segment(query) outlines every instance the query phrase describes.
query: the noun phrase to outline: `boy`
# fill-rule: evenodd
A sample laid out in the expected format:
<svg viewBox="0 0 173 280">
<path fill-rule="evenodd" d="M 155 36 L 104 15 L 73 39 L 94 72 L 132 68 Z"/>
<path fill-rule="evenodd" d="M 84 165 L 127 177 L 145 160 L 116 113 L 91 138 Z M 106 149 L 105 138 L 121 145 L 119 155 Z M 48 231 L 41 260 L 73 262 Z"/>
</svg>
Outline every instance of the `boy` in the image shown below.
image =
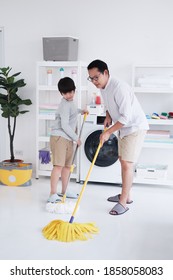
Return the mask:
<svg viewBox="0 0 173 280">
<path fill-rule="evenodd" d="M 73 141 L 75 141 L 78 146 L 82 145 L 80 140 L 75 132 L 77 124 L 77 119 L 78 113 L 84 114 L 88 111 L 77 109 L 73 101 L 74 96 L 75 92 L 75 85 L 73 79 L 66 77 L 59 80 L 58 85 L 58 89 L 62 96 L 63 97 L 59 105 L 56 115 L 55 123 L 51 130 L 50 143 L 50 148 L 52 153 L 53 161 L 53 168 L 51 174 L 50 191 L 50 195 L 47 201 L 53 203 L 55 203 L 62 200 L 58 196 L 63 196 L 65 192 L 67 198 L 72 198 L 76 199 L 78 196 L 77 194 L 70 192 L 66 192 L 69 177 L 70 173 L 70 167 L 72 163 L 73 151 Z M 57 187 L 60 175 L 62 182 L 62 192 L 57 194 Z"/>
<path fill-rule="evenodd" d="M 106 117 L 104 122 L 104 126 L 109 128 L 101 134 L 100 139 L 102 145 L 108 140 L 111 134 L 117 131 L 119 132 L 118 145 L 119 161 L 120 159 L 122 178 L 122 189 L 121 193 L 108 198 L 108 201 L 116 203 L 109 213 L 112 215 L 117 215 L 125 213 L 129 208 L 125 205 L 132 203 L 130 196 L 130 192 L 133 181 L 133 174 L 134 164 L 138 159 L 142 146 L 146 132 L 149 128 L 146 117 L 139 103 L 130 86 L 126 83 L 110 76 L 108 67 L 106 63 L 100 60 L 95 60 L 88 65 L 89 78 L 88 78 L 96 87 L 100 89 L 106 109 Z M 111 126 L 112 120 L 114 124 Z"/>
</svg>

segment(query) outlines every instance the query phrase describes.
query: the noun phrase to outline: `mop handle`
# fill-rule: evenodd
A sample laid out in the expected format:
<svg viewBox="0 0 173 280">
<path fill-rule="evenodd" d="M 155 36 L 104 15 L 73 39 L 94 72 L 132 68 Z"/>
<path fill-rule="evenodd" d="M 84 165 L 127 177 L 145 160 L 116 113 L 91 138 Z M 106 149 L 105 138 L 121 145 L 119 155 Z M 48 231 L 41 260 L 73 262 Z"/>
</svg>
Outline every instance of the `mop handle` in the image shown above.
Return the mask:
<svg viewBox="0 0 173 280">
<path fill-rule="evenodd" d="M 69 223 L 73 223 L 74 217 L 76 213 L 77 209 L 82 197 L 84 191 L 88 181 L 90 175 L 96 160 L 101 147 L 101 143 L 99 143 L 99 144 L 94 157 L 92 163 L 90 167 L 85 181 L 83 185 L 82 189 L 80 193 L 77 201 L 73 212 L 71 217 Z"/>
<path fill-rule="evenodd" d="M 73 167 L 75 159 L 78 149 L 79 146 L 77 144 L 76 146 L 73 157 L 72 162 L 72 164 L 70 168 L 70 172 L 68 178 L 68 182 L 69 182 L 72 171 L 73 173 L 74 165 Z M 86 118 L 88 114 L 89 113 L 85 113 L 84 115 L 82 124 L 79 135 L 79 139 L 81 138 L 83 127 L 86 120 Z M 63 196 L 62 201 L 62 203 L 65 203 L 66 197 L 66 192 Z"/>
<path fill-rule="evenodd" d="M 70 170 L 70 175 L 73 171 L 73 167 L 72 169 L 74 162 L 77 152 L 79 146 L 77 144 L 75 150 L 75 151 L 73 156 L 71 169 Z M 84 124 L 86 120 L 86 118 L 88 114 L 86 112 L 84 115 L 82 124 L 79 135 L 79 140 L 81 137 L 82 133 Z"/>
<path fill-rule="evenodd" d="M 79 140 L 81 137 L 82 133 L 84 124 L 86 120 L 86 118 L 88 114 L 86 112 L 84 115 L 82 124 L 79 135 Z M 76 148 L 73 156 L 72 163 L 73 164 L 75 159 L 78 148 L 78 145 L 76 145 Z"/>
<path fill-rule="evenodd" d="M 80 131 L 79 138 L 80 138 L 82 133 L 83 127 L 87 117 L 88 113 L 85 113 L 83 119 L 82 125 Z"/>
</svg>

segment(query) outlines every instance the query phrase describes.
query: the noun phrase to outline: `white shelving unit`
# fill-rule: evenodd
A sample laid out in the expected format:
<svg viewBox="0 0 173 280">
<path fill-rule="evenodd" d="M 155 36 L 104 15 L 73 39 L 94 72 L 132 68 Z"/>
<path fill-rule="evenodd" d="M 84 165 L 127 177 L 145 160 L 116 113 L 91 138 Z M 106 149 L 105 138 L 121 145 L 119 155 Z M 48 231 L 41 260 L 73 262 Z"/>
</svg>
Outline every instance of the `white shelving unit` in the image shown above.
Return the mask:
<svg viewBox="0 0 173 280">
<path fill-rule="evenodd" d="M 164 112 L 168 113 L 173 111 L 173 65 L 133 65 L 132 76 L 132 83 L 133 89 L 138 99 L 141 104 L 143 109 L 146 114 L 152 116 L 152 113 L 156 112 L 156 113 L 160 114 Z M 166 179 L 148 179 L 136 177 L 135 176 L 134 183 L 160 185 L 173 186 L 173 160 L 172 162 L 173 154 L 173 143 L 165 143 L 161 141 L 160 143 L 152 141 L 153 142 L 144 142 L 143 149 L 138 163 L 153 164 L 164 164 L 168 165 L 168 174 Z M 155 130 L 169 130 L 172 136 L 173 134 L 173 119 L 152 119 L 148 119 L 150 129 Z"/>
<path fill-rule="evenodd" d="M 55 118 L 55 111 L 59 104 L 62 97 L 58 91 L 57 84 L 59 80 L 62 76 L 60 69 L 63 68 L 63 76 L 69 76 L 74 80 L 76 87 L 75 99 L 74 100 L 78 108 L 86 108 L 87 101 L 88 95 L 87 91 L 88 87 L 87 76 L 87 63 L 80 61 L 43 61 L 37 62 L 36 71 L 36 78 L 37 82 L 36 91 L 36 178 L 39 178 L 39 176 L 50 176 L 52 168 L 52 163 L 44 164 L 40 162 L 39 155 L 39 151 L 44 149 L 49 150 L 50 130 L 51 125 Z M 74 171 L 71 177 L 79 181 L 79 156 L 77 153 L 76 162 L 76 166 Z M 51 81 L 51 85 L 48 81 L 47 71 L 51 70 L 52 74 Z M 80 129 L 80 117 L 79 115 L 77 131 L 81 130 Z"/>
</svg>

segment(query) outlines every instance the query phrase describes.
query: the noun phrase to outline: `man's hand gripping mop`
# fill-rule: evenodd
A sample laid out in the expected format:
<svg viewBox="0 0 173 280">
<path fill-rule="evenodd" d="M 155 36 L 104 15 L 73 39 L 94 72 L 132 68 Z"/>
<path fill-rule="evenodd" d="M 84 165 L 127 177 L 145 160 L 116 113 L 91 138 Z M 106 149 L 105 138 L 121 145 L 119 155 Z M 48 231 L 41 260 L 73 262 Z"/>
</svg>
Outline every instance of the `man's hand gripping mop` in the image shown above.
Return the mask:
<svg viewBox="0 0 173 280">
<path fill-rule="evenodd" d="M 62 198 L 62 201 L 55 203 L 48 202 L 46 205 L 46 209 L 48 212 L 61 214 L 70 213 L 73 211 L 75 204 L 75 203 L 71 201 L 67 201 L 66 198 L 66 193 L 65 193 Z M 73 173 L 75 166 L 74 162 L 77 154 L 78 148 L 79 147 L 77 144 L 73 155 L 72 164 L 70 168 L 70 171 L 68 179 L 68 183 L 70 182 L 70 178 L 72 173 Z M 84 115 L 82 124 L 79 135 L 79 138 L 81 138 L 82 133 L 84 124 L 86 120 L 87 114 L 86 112 Z"/>
<path fill-rule="evenodd" d="M 69 221 L 70 222 L 66 222 L 61 220 L 54 220 L 44 227 L 42 231 L 44 237 L 50 240 L 55 240 L 65 242 L 69 242 L 77 240 L 82 240 L 82 241 L 86 240 L 91 237 L 92 237 L 92 234 L 96 234 L 99 230 L 98 229 L 95 225 L 94 223 L 82 223 L 84 224 L 78 223 L 73 223 L 75 216 L 77 210 L 86 186 L 90 175 L 98 155 L 101 147 L 101 142 L 100 142 L 97 149 L 94 157 L 90 167 L 85 181 L 83 185 L 71 217 Z"/>
</svg>

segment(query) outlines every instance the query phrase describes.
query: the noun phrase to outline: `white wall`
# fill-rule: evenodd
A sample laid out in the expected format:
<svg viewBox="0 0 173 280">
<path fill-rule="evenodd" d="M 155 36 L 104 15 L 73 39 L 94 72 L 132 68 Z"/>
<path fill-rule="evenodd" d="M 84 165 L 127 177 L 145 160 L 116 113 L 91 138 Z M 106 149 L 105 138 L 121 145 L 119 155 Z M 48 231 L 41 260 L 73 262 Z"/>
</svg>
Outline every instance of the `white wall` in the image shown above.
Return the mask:
<svg viewBox="0 0 173 280">
<path fill-rule="evenodd" d="M 85 1 L 79 0 L 51 0 L 47 1 L 43 0 L 32 0 L 28 1 L 18 0 L 12 1 L 0 0 L 0 26 L 4 26 L 5 36 L 5 64 L 13 67 L 14 71 L 22 71 L 21 77 L 26 78 L 27 86 L 23 91 L 23 97 L 32 99 L 33 105 L 29 107 L 30 112 L 18 118 L 17 128 L 17 132 L 15 140 L 15 149 L 24 150 L 24 156 L 25 160 L 35 163 L 35 105 L 36 61 L 42 60 L 42 37 L 51 36 L 71 36 L 79 38 L 79 60 L 89 62 L 97 58 L 104 60 L 108 63 L 112 74 L 131 82 L 131 67 L 132 63 L 144 63 L 173 64 L 173 33 L 171 29 L 173 25 L 173 0 L 106 0 L 89 0 Z"/>
</svg>

